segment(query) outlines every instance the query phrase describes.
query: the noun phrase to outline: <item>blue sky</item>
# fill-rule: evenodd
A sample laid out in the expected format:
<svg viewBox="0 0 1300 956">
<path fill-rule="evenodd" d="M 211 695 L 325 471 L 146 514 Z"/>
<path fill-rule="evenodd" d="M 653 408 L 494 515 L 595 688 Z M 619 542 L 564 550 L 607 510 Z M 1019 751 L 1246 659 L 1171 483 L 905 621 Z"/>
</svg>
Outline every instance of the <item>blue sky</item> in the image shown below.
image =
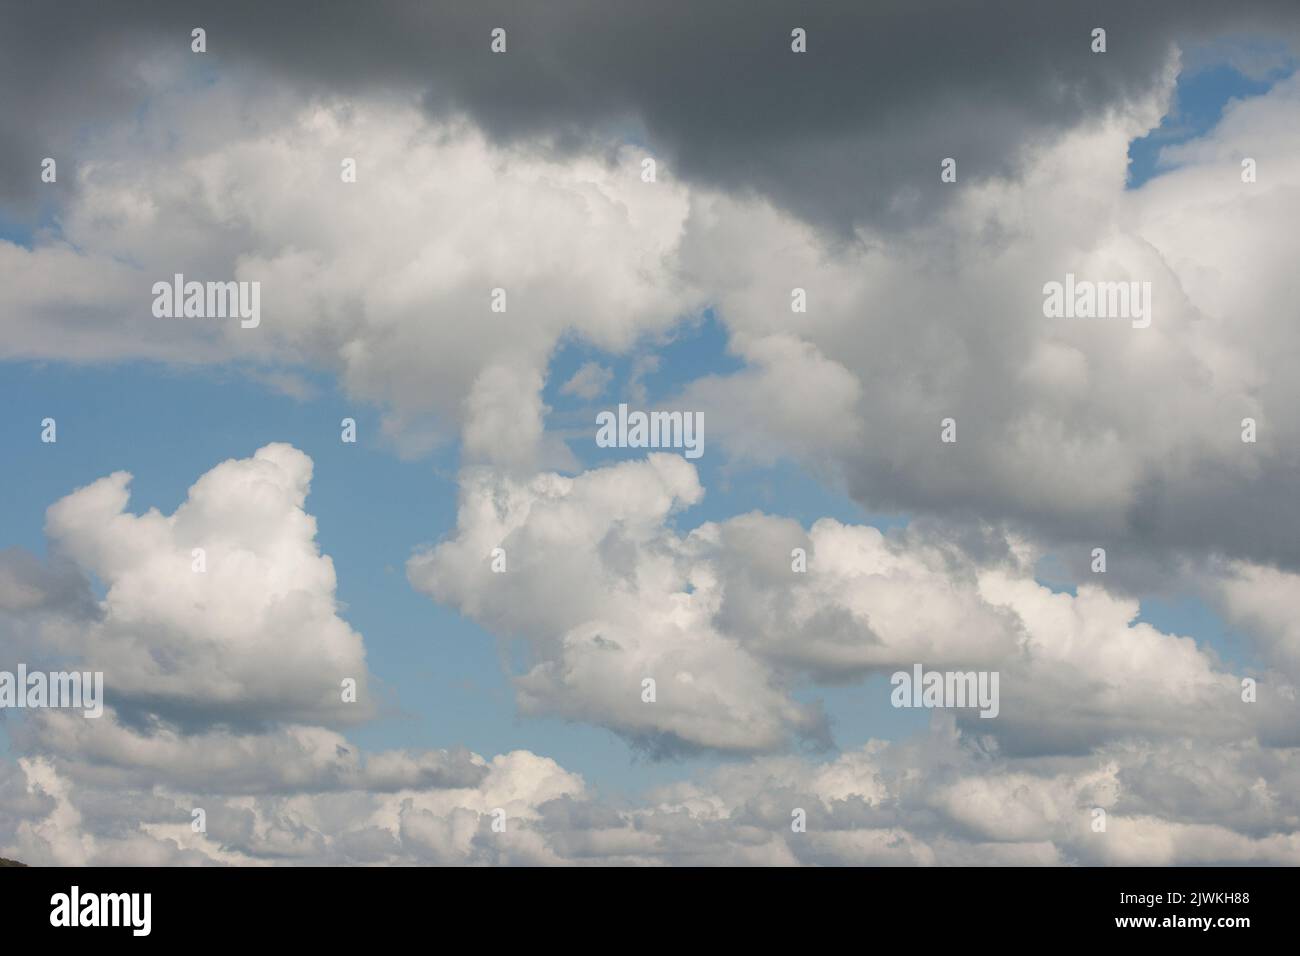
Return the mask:
<svg viewBox="0 0 1300 956">
<path fill-rule="evenodd" d="M 92 367 L 13 361 L 0 365 L 0 447 L 20 451 L 0 477 L 5 545 L 44 554 L 44 508 L 76 488 L 119 469 L 134 474 L 132 510 L 174 510 L 192 482 L 224 458 L 245 457 L 269 441 L 289 441 L 314 459 L 315 474 L 307 508 L 318 519 L 320 548 L 334 559 L 344 616 L 365 638 L 371 669 L 387 691 L 383 717 L 349 735 L 366 749 L 466 746 L 486 756 L 522 747 L 551 757 L 607 792 L 629 791 L 687 776 L 720 758 L 706 757 L 657 764 L 638 758 L 609 731 L 550 719 L 517 719 L 502 646 L 482 629 L 411 589 L 403 567 L 413 549 L 447 534 L 455 522 L 457 449 L 450 446 L 422 459 L 404 460 L 380 438 L 378 410 L 348 400 L 328 375 L 311 376 L 315 394 L 302 400 L 279 393 L 239 369 L 172 367 L 140 362 Z M 569 444 L 584 466 L 627 457 L 631 452 L 595 448 L 593 411 L 617 403 L 639 359 L 656 355 L 659 365 L 642 377 L 650 404 L 668 405 L 685 384 L 703 375 L 733 372 L 741 365 L 726 349 L 726 329 L 709 313 L 682 323 L 667 342 L 645 342 L 625 356 L 604 355 L 580 342 L 565 342 L 553 358 L 544 399 L 552 408 L 547 427 L 578 436 Z M 905 522 L 906 516 L 870 515 L 834 488 L 827 488 L 792 464 L 742 470 L 715 453 L 698 461 L 706 497 L 677 519 L 682 529 L 756 509 L 789 515 L 807 526 L 822 515 L 889 528 Z M 1201 135 L 1213 126 L 1230 100 L 1263 93 L 1289 70 L 1272 70 L 1263 79 L 1222 63 L 1201 65 L 1181 77 L 1172 111 L 1159 128 L 1131 145 L 1131 188 L 1159 175 L 1159 149 Z M 850 748 L 872 737 L 898 738 L 925 726 L 925 713 L 890 708 L 884 676 L 867 685 L 805 688 L 797 696 L 825 701 L 839 745 Z M 1204 640 L 1230 662 L 1243 663 L 1239 642 L 1205 606 L 1188 595 L 1160 595 L 1144 601 L 1142 618 L 1158 628 Z M 559 387 L 585 362 L 598 361 L 615 372 L 609 392 L 593 403 L 562 394 Z M 34 224 L 0 220 L 0 238 L 30 244 Z M 339 442 L 339 421 L 348 415 L 359 422 L 358 445 Z M 39 443 L 39 422 L 47 416 L 58 420 L 58 444 Z"/>
</svg>

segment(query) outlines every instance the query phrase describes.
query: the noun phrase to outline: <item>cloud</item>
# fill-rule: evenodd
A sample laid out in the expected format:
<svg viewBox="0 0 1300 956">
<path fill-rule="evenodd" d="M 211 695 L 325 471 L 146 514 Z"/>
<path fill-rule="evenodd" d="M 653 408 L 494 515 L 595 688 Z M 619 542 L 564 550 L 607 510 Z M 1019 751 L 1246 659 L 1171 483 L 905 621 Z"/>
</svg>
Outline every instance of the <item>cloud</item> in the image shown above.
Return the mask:
<svg viewBox="0 0 1300 956">
<path fill-rule="evenodd" d="M 596 362 L 585 362 L 570 379 L 561 386 L 561 394 L 572 395 L 587 400 L 593 400 L 602 394 L 613 379 L 613 372 Z"/>
<path fill-rule="evenodd" d="M 552 761 L 524 751 L 476 761 L 484 773 L 477 786 L 391 793 L 343 792 L 225 799 L 155 788 L 151 794 L 71 785 L 48 760 L 24 759 L 16 770 L 0 766 L 0 791 L 15 796 L 0 809 L 0 848 L 39 863 L 113 862 L 121 865 L 244 864 L 380 864 L 681 865 L 1156 865 L 1295 864 L 1298 859 L 1295 749 L 1274 751 L 1247 744 L 1208 749 L 1189 743 L 1116 746 L 1086 757 L 1011 760 L 983 750 L 958 734 L 950 718 L 937 717 L 928 732 L 905 742 L 875 741 L 825 761 L 781 756 L 721 767 L 691 782 L 671 784 L 630 803 L 602 798 Z M 193 832 L 190 809 L 205 808 L 206 833 Z M 796 809 L 804 811 L 806 833 L 792 828 Z"/>
<path fill-rule="evenodd" d="M 146 777 L 176 790 L 213 794 L 307 793 L 354 790 L 373 792 L 472 786 L 482 778 L 481 759 L 465 751 L 385 751 L 364 755 L 340 734 L 320 727 L 288 724 L 263 733 L 232 732 L 221 728 L 188 734 L 160 723 L 143 730 L 123 725 L 114 717 L 91 722 L 77 714 L 56 711 L 33 718 L 32 725 L 13 734 L 24 752 L 57 754 L 65 773 L 75 779 L 102 787 L 132 788 Z"/>
<path fill-rule="evenodd" d="M 315 543 L 316 523 L 303 509 L 312 473 L 312 460 L 287 444 L 271 444 L 248 459 L 224 461 L 199 479 L 173 514 L 127 512 L 131 476 L 121 471 L 81 488 L 49 507 L 45 528 L 52 550 L 101 582 L 106 591 L 93 616 L 51 615 L 41 630 L 44 648 L 79 657 L 87 670 L 104 671 L 112 708 L 126 719 L 153 713 L 194 727 L 214 722 L 248 724 L 293 720 L 345 725 L 366 717 L 373 709 L 362 638 L 337 615 L 334 566 Z M 342 682 L 355 680 L 359 703 L 342 704 Z"/>
<path fill-rule="evenodd" d="M 694 468 L 679 456 L 656 454 L 646 460 L 590 471 L 572 479 L 544 472 L 525 482 L 482 468 L 463 475 L 457 533 L 435 548 L 417 553 L 408 564 L 408 577 L 417 589 L 474 617 L 497 634 L 525 639 L 535 659 L 516 682 L 521 710 L 601 723 L 656 754 L 697 747 L 742 751 L 778 747 L 793 735 L 825 735 L 821 716 L 796 702 L 732 639 L 717 632 L 710 624 L 713 608 L 706 578 L 694 578 L 690 558 L 694 543 L 673 533 L 664 523 L 671 514 L 698 501 L 702 494 Z M 506 572 L 494 571 L 492 551 L 504 550 Z M 656 702 L 644 701 L 645 680 L 655 681 Z"/>
<path fill-rule="evenodd" d="M 959 719 L 965 731 L 994 739 L 1009 754 L 1083 753 L 1126 738 L 1175 739 L 1194 731 L 1199 739 L 1229 742 L 1252 737 L 1296 747 L 1294 698 L 1281 693 L 1292 684 L 1276 673 L 1279 692 L 1256 704 L 1243 701 L 1242 681 L 1195 641 L 1139 622 L 1140 604 L 1088 583 L 1072 594 L 1038 583 L 1033 573 L 1040 555 L 1029 543 L 988 529 L 982 539 L 965 544 L 941 527 L 923 525 L 886 536 L 874 528 L 821 519 L 807 531 L 791 520 L 754 513 L 678 531 L 672 516 L 703 496 L 693 466 L 680 457 L 656 454 L 567 477 L 541 473 L 526 483 L 483 468 L 464 473 L 456 533 L 410 560 L 407 573 L 414 587 L 456 608 L 503 638 L 522 639 L 532 658 L 515 680 L 520 711 L 577 719 L 603 726 L 658 754 L 688 748 L 759 752 L 782 751 L 798 736 L 825 744 L 828 730 L 815 709 L 795 703 L 792 690 L 807 683 L 840 684 L 923 665 L 929 669 L 1000 672 L 1000 714 L 992 721 L 964 711 Z M 644 679 L 654 679 L 658 698 L 651 704 L 641 696 Z M 808 556 L 806 573 L 795 569 L 796 548 Z"/>
<path fill-rule="evenodd" d="M 779 333 L 755 339 L 737 335 L 731 346 L 746 361 L 748 368 L 731 376 L 708 375 L 689 384 L 680 401 L 688 408 L 699 410 L 724 438 L 728 452 L 738 460 L 769 464 L 787 457 L 811 462 L 862 441 L 863 435 L 857 406 L 863 390 L 854 375 L 837 362 L 824 356 L 814 345 L 795 336 Z"/>
<path fill-rule="evenodd" d="M 1270 567 L 1241 562 L 1225 562 L 1202 576 L 1200 584 L 1230 625 L 1248 635 L 1252 646 L 1267 664 L 1277 668 L 1293 682 L 1300 677 L 1300 629 L 1294 611 L 1295 596 L 1300 593 L 1300 575 Z"/>
<path fill-rule="evenodd" d="M 1232 105 L 1214 134 L 1177 152 L 1179 166 L 1136 190 L 1125 190 L 1127 144 L 1160 115 L 1159 98 L 1080 125 L 1054 143 L 1040 144 L 1020 179 L 967 185 L 936 221 L 887 238 L 871 234 L 866 249 L 835 247 L 764 205 L 717 198 L 696 202 L 681 253 L 695 282 L 718 291 L 713 310 L 751 367 L 695 383 L 695 394 L 719 406 L 710 432 L 725 448 L 793 456 L 815 472 L 835 478 L 870 513 L 938 515 L 952 522 L 997 522 L 1059 549 L 1074 570 L 1084 571 L 1092 548 L 1105 546 L 1112 557 L 1109 585 L 1135 593 L 1170 584 L 1169 568 L 1217 554 L 1294 570 L 1300 563 L 1295 537 L 1297 486 L 1294 376 L 1289 374 L 1300 346 L 1288 315 L 1286 236 L 1300 182 L 1295 125 L 1300 84 L 1294 77 L 1254 100 Z M 1127 320 L 1045 318 L 1042 288 L 1066 275 L 1151 283 L 1154 318 L 1150 328 L 1134 329 Z M 1240 157 L 1257 155 L 1268 168 L 1268 179 L 1242 183 Z M 807 290 L 807 314 L 789 312 L 793 288 Z M 1263 429 L 1254 445 L 1240 440 L 1246 417 Z M 955 419 L 957 442 L 940 442 L 941 421 Z"/>
<path fill-rule="evenodd" d="M 356 777 L 325 794 L 305 788 L 277 795 L 229 796 L 205 787 L 176 789 L 174 776 L 141 790 L 142 777 L 108 788 L 81 778 L 73 788 L 65 761 L 25 757 L 0 785 L 26 796 L 0 822 L 0 845 L 30 863 L 48 865 L 120 865 L 421 863 L 526 862 L 538 849 L 526 826 L 542 804 L 562 796 L 583 796 L 583 782 L 548 759 L 520 750 L 488 760 L 469 754 L 475 775 L 472 781 L 406 778 L 398 789 L 391 774 L 376 787 L 366 786 L 377 781 Z M 505 813 L 506 834 L 491 830 L 497 809 Z M 194 829 L 195 810 L 203 810 L 203 831 Z"/>
<path fill-rule="evenodd" d="M 284 376 L 284 367 L 307 366 L 335 372 L 350 395 L 381 407 L 389 435 L 419 434 L 416 451 L 464 432 L 473 446 L 477 431 L 509 425 L 519 443 L 490 440 L 526 458 L 540 437 L 542 408 L 503 409 L 503 399 L 522 400 L 540 386 L 550 354 L 563 334 L 576 334 L 603 349 L 627 349 L 647 331 L 668 329 L 697 306 L 692 294 L 672 273 L 669 259 L 688 211 L 685 190 L 677 184 L 641 182 L 638 150 L 628 148 L 556 161 L 527 148 L 497 147 L 463 119 L 431 124 L 408 99 L 303 103 L 269 97 L 247 76 L 194 89 L 170 89 L 171 73 L 162 72 L 140 131 L 108 126 L 95 138 L 95 158 L 66 173 L 79 182 L 53 229 L 34 236 L 30 248 L 0 240 L 0 305 L 9 317 L 3 355 L 94 362 L 134 356 L 182 363 L 244 361 L 257 376 Z M 256 330 L 218 319 L 157 319 L 152 314 L 152 285 L 180 273 L 190 279 L 260 282 L 262 323 Z M 342 183 L 339 163 L 346 156 L 358 161 L 357 182 Z M 558 447 L 543 441 L 539 462 L 554 465 Z"/>
<path fill-rule="evenodd" d="M 0 120 L 1 153 L 13 159 L 2 178 L 17 195 L 33 194 L 41 146 L 77 156 L 77 121 L 128 116 L 149 94 L 159 59 L 199 84 L 208 72 L 262 74 L 266 83 L 303 99 L 318 91 L 346 98 L 394 94 L 416 98 L 433 119 L 465 114 L 499 143 L 542 141 L 562 157 L 636 130 L 665 156 L 674 175 L 737 195 L 753 193 L 844 236 L 860 224 L 895 225 L 941 208 L 952 196 L 935 189 L 940 158 L 956 156 L 972 180 L 1013 175 L 1029 150 L 1092 117 L 1123 108 L 1158 88 L 1171 49 L 1210 41 L 1224 33 L 1264 33 L 1295 42 L 1298 12 L 1285 0 L 1252 0 L 1226 8 L 1209 0 L 1095 4 L 1083 11 L 1009 0 L 981 4 L 886 2 L 869 7 L 833 0 L 793 12 L 782 2 L 723 3 L 679 11 L 670 23 L 650 10 L 563 0 L 536 12 L 494 0 L 468 8 L 400 2 L 322 12 L 289 2 L 271 9 L 245 2 L 179 7 L 150 2 L 110 14 L 89 3 L 65 15 L 17 5 L 1 60 L 10 86 L 33 74 L 44 80 Z M 209 36 L 207 55 L 190 54 L 190 29 L 201 20 Z M 488 33 L 497 26 L 508 29 L 508 52 L 491 54 Z M 1099 25 L 1109 30 L 1106 54 L 1091 53 L 1091 31 Z M 791 53 L 791 30 L 807 30 L 808 53 Z M 33 116 L 63 118 L 32 129 Z"/>
</svg>

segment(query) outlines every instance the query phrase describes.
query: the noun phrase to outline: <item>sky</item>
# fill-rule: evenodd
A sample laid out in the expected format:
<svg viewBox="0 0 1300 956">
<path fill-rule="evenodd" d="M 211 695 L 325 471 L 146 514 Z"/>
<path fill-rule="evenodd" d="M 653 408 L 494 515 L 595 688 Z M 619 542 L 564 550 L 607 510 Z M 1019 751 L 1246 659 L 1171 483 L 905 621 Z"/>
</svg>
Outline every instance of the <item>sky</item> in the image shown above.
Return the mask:
<svg viewBox="0 0 1300 956">
<path fill-rule="evenodd" d="M 62 865 L 351 864 L 1271 864 L 1300 862 L 1299 628 L 1300 493 L 1291 236 L 1300 189 L 1296 10 L 1282 3 L 1107 5 L 1053 16 L 1034 4 L 704 4 L 671 20 L 573 1 L 538 10 L 397 3 L 297 17 L 292 4 L 140 4 L 111 15 L 91 4 L 14 5 L 0 47 L 0 80 L 39 68 L 47 81 L 0 104 L 0 520 L 0 668 L 102 671 L 107 712 L 96 720 L 62 708 L 0 711 L 0 856 Z M 1044 285 L 1067 276 L 1150 284 L 1151 324 L 1045 315 Z M 1000 675 L 1000 712 L 896 707 L 889 678 L 912 667 Z M 152 286 L 174 276 L 260 283 L 261 319 L 157 317 Z M 704 453 L 597 445 L 597 414 L 620 406 L 700 415 Z M 791 28 L 807 29 L 807 52 L 791 50 Z"/>
</svg>

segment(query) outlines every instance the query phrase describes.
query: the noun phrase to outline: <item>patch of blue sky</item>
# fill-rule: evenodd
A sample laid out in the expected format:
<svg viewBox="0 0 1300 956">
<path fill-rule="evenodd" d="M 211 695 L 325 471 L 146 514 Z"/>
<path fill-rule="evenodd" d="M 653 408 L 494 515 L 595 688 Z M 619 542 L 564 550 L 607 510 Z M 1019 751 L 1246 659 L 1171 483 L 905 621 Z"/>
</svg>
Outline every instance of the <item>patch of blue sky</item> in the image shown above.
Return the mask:
<svg viewBox="0 0 1300 956">
<path fill-rule="evenodd" d="M 1141 602 L 1141 610 L 1138 619 L 1165 633 L 1194 638 L 1200 646 L 1211 649 L 1218 658 L 1221 666 L 1240 676 L 1258 676 L 1264 669 L 1262 662 L 1249 641 L 1225 623 L 1201 597 L 1191 594 L 1176 594 L 1165 596 L 1144 596 Z"/>
<path fill-rule="evenodd" d="M 1245 36 L 1224 39 L 1185 51 L 1169 110 L 1157 127 L 1130 143 L 1127 187 L 1134 190 L 1171 167 L 1162 156 L 1165 149 L 1201 137 L 1215 127 L 1232 101 L 1264 95 L 1278 82 L 1294 73 L 1297 65 L 1284 43 L 1266 37 Z"/>
</svg>

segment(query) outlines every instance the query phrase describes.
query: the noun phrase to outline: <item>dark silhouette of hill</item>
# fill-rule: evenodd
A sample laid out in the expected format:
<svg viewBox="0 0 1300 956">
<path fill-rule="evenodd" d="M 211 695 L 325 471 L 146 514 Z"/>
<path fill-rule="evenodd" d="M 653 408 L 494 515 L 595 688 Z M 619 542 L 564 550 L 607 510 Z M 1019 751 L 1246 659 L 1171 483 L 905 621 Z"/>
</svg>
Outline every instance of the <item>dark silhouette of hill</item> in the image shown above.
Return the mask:
<svg viewBox="0 0 1300 956">
<path fill-rule="evenodd" d="M 4 858 L 0 858 L 0 867 L 25 867 L 26 864 Z"/>
</svg>

